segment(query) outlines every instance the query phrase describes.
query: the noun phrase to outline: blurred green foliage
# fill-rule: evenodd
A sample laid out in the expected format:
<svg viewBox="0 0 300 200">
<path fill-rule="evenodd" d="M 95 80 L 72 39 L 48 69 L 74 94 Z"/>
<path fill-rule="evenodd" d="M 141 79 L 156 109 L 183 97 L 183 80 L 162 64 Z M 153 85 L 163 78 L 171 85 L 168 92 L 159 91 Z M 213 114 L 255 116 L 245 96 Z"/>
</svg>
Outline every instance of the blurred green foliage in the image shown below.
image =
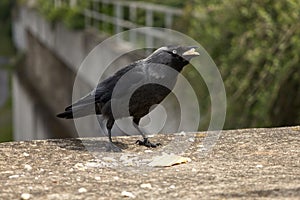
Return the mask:
<svg viewBox="0 0 300 200">
<path fill-rule="evenodd" d="M 54 1 L 40 0 L 38 0 L 37 8 L 45 17 L 48 20 L 53 23 L 58 22 L 56 21 L 61 21 L 68 27 L 72 29 L 80 29 L 84 28 L 84 22 L 83 9 L 86 7 L 87 1 L 78 1 L 78 2 L 75 6 L 71 7 L 70 8 L 69 3 L 63 1 L 61 6 L 55 6 Z"/>
<path fill-rule="evenodd" d="M 11 39 L 10 40 L 11 32 L 11 17 L 10 19 L 11 13 L 11 7 L 13 6 L 13 2 L 10 0 L 3 0 L 1 1 L 0 2 L 0 28 L 0 55 L 3 56 L 9 56 L 13 54 L 14 52 L 14 50 Z"/>
<path fill-rule="evenodd" d="M 12 5 L 13 2 L 10 0 L 1 0 L 0 3 L 0 19 L 1 21 L 5 21 L 10 19 L 10 9 L 9 9 Z"/>
<path fill-rule="evenodd" d="M 8 98 L 5 103 L 1 108 L 0 106 L 0 142 L 5 142 L 14 140 L 13 139 L 13 134 L 12 115 L 12 99 L 10 94 L 8 97 Z M 9 78 L 11 79 L 11 72 L 12 71 L 8 70 Z M 11 91 L 11 81 L 10 79 L 9 82 L 9 87 L 10 87 L 9 91 Z M 10 68 L 13 66 L 6 66 L 6 68 Z M 0 66 L 0 69 L 4 69 L 5 68 Z"/>
<path fill-rule="evenodd" d="M 13 5 L 13 1 L 9 0 L 1 0 L 0 3 L 0 57 L 9 58 L 13 56 L 15 52 L 12 42 L 11 37 L 11 9 Z M 11 95 L 9 94 L 8 98 L 5 103 L 1 108 L 0 106 L 0 142 L 11 141 L 13 136 L 12 137 L 13 132 L 12 128 L 12 104 Z M 5 70 L 8 74 L 10 80 L 11 78 L 11 71 L 12 67 L 9 63 L 4 65 L 0 65 L 0 70 Z M 9 79 L 9 86 L 11 89 L 11 82 Z"/>
<path fill-rule="evenodd" d="M 212 0 L 208 1 L 196 0 L 192 3 L 189 3 L 185 9 L 185 23 L 189 24 L 187 30 L 188 34 L 204 46 L 216 63 L 220 70 L 225 84 L 227 95 L 227 108 L 226 128 L 251 127 L 274 126 L 300 124 L 300 68 L 299 64 L 300 40 L 300 0 L 294 0 L 279 1 L 267 0 Z"/>
<path fill-rule="evenodd" d="M 185 5 L 189 0 L 188 1 L 178 0 L 163 0 L 165 1 L 159 0 L 146 0 L 148 1 L 144 0 L 131 0 L 134 1 L 140 1 L 150 3 L 163 5 L 175 7 L 179 8 L 183 8 Z"/>
<path fill-rule="evenodd" d="M 185 9 L 183 18 L 175 20 L 175 29 L 187 34 L 202 44 L 214 60 L 219 68 L 224 81 L 227 94 L 227 115 L 225 128 L 276 126 L 300 124 L 300 70 L 299 63 L 300 41 L 300 0 L 275 1 L 271 0 L 191 0 L 187 1 L 171 0 L 162 1 L 156 0 L 149 0 L 148 3 L 156 3 Z M 55 8 L 53 1 L 38 0 L 39 4 L 38 9 L 52 22 L 62 20 L 68 27 L 77 29 L 84 28 L 84 18 L 81 13 L 85 7 L 92 7 L 91 1 L 79 1 L 78 5 L 70 9 L 67 4 Z M 114 28 L 112 24 L 97 21 L 99 29 L 110 34 L 114 34 Z M 112 16 L 114 12 L 113 6 L 99 3 L 98 7 L 100 12 Z M 136 24 L 145 25 L 145 10 L 138 9 Z M 191 69 L 184 72 L 191 81 L 197 81 L 199 77 L 196 70 Z M 164 22 L 161 14 L 153 13 L 155 20 L 153 26 L 162 26 Z M 201 103 L 206 102 L 202 110 L 209 110 L 210 104 L 209 97 L 204 97 L 200 95 Z M 199 85 L 199 91 L 208 90 L 202 81 Z M 129 10 L 124 9 L 125 18 L 129 20 Z"/>
<path fill-rule="evenodd" d="M 64 22 L 69 28 L 74 29 L 84 29 L 84 18 L 83 14 L 84 8 L 91 8 L 95 9 L 95 5 L 96 3 L 100 12 L 107 15 L 112 16 L 114 15 L 114 8 L 112 4 L 108 4 L 99 2 L 85 1 L 78 1 L 77 5 L 71 8 L 68 1 L 63 1 L 61 6 L 55 6 L 54 1 L 50 0 L 38 0 L 37 7 L 40 12 L 44 15 L 46 19 L 53 23 L 60 21 Z M 152 0 L 148 1 L 144 1 L 145 3 L 156 3 L 165 5 L 170 6 L 182 8 L 185 4 L 185 1 L 171 0 L 163 1 L 161 2 L 157 0 Z M 146 12 L 142 9 L 137 9 L 137 19 L 136 23 L 139 24 L 144 25 L 146 20 Z M 154 22 L 153 26 L 162 26 L 164 23 L 164 16 L 160 13 L 154 13 Z M 110 34 L 114 33 L 113 29 L 114 27 L 110 24 L 100 24 L 106 22 L 97 22 L 99 26 L 99 29 L 104 29 L 104 31 Z M 124 14 L 129 20 L 129 9 L 124 9 Z M 141 0 L 134 0 L 137 1 L 143 1 Z M 92 24 L 94 23 L 92 20 Z"/>
<path fill-rule="evenodd" d="M 82 29 L 84 26 L 84 16 L 82 15 L 81 8 L 77 6 L 72 9 L 67 10 L 67 12 L 65 14 L 63 21 L 66 25 L 68 27 L 74 29 Z"/>
</svg>

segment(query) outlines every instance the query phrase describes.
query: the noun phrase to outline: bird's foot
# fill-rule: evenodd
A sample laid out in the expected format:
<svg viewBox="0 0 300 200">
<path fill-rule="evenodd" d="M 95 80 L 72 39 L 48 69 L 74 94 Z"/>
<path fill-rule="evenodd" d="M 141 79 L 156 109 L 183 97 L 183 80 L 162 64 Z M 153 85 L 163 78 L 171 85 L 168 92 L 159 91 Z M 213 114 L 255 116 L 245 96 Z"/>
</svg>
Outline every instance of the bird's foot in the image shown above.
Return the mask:
<svg viewBox="0 0 300 200">
<path fill-rule="evenodd" d="M 116 142 L 113 142 L 111 138 L 112 137 L 109 137 L 109 141 L 107 147 L 106 145 L 106 150 L 109 152 L 120 152 L 122 151 L 118 144 L 120 143 Z"/>
<path fill-rule="evenodd" d="M 117 144 L 116 142 L 109 142 L 108 146 L 106 147 L 106 151 L 109 152 L 121 152 L 122 150 Z"/>
<path fill-rule="evenodd" d="M 154 148 L 157 148 L 155 147 L 162 145 L 159 143 L 154 144 L 149 141 L 148 138 L 144 138 L 144 140 L 143 141 L 139 140 L 136 141 L 136 144 L 143 146 Z"/>
</svg>

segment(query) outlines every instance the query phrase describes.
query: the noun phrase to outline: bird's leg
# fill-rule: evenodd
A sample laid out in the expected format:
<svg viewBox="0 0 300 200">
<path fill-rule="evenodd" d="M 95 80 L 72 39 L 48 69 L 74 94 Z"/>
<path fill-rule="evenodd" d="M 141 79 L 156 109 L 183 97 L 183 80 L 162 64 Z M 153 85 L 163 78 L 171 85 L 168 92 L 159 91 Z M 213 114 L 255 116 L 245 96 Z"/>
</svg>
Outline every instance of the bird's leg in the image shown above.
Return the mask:
<svg viewBox="0 0 300 200">
<path fill-rule="evenodd" d="M 158 143 L 154 144 L 149 141 L 149 139 L 148 139 L 140 128 L 138 124 L 139 124 L 140 119 L 134 118 L 133 120 L 133 124 L 134 126 L 142 136 L 143 137 L 143 141 L 139 140 L 136 141 L 136 144 L 148 147 L 150 147 L 154 148 L 162 144 Z"/>
<path fill-rule="evenodd" d="M 109 141 L 112 142 L 111 135 L 111 130 L 113 126 L 114 122 L 114 120 L 112 119 L 108 119 L 107 123 L 106 124 L 106 129 L 107 127 Z M 103 120 L 103 117 L 102 119 L 100 115 L 96 115 L 98 123 L 100 127 L 101 131 L 103 131 L 105 133 L 104 127 L 103 126 L 103 122 L 102 124 Z"/>
<path fill-rule="evenodd" d="M 114 119 L 108 119 L 106 126 L 106 127 L 108 131 L 109 142 L 110 141 L 112 143 L 111 133 L 111 129 L 112 129 L 114 123 Z"/>
<path fill-rule="evenodd" d="M 120 152 L 121 150 L 118 146 L 113 143 L 111 136 L 111 130 L 113 126 L 115 120 L 113 119 L 108 119 L 106 125 L 106 126 L 108 133 L 109 143 L 110 141 L 109 145 L 108 145 L 106 150 L 110 152 L 112 151 L 113 152 Z M 97 118 L 100 126 L 103 131 L 102 122 L 101 124 L 102 120 L 98 116 L 97 114 Z"/>
</svg>

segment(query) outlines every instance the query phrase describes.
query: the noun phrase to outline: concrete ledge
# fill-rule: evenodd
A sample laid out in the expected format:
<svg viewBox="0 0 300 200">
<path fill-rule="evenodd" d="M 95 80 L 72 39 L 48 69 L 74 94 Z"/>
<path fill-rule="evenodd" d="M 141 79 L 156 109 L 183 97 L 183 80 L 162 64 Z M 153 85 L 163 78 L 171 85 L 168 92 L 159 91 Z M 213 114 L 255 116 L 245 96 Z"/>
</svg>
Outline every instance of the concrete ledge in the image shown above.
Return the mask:
<svg viewBox="0 0 300 200">
<path fill-rule="evenodd" d="M 252 199 L 260 197 L 290 199 L 300 199 L 300 126 L 293 127 L 262 129 L 251 129 L 224 131 L 211 152 L 205 156 L 198 151 L 207 132 L 182 135 L 157 135 L 150 140 L 163 143 L 163 146 L 156 149 L 149 149 L 135 145 L 136 136 L 114 138 L 118 146 L 122 148 L 122 152 L 109 152 L 110 148 L 105 138 L 93 138 L 13 142 L 0 144 L 1 157 L 0 162 L 0 178 L 1 186 L 0 199 L 18 199 L 22 198 L 39 199 L 120 199 L 125 198 L 148 199 L 173 199 L 177 198 L 190 199 L 216 199 L 239 198 Z M 155 154 L 159 152 L 173 152 L 168 148 L 168 143 L 179 137 L 193 141 L 181 155 L 191 158 L 191 162 L 170 167 L 162 168 L 145 169 L 136 167 L 124 168 L 120 160 L 125 160 L 134 155 L 137 161 L 147 155 Z M 178 149 L 182 145 L 178 143 Z M 97 149 L 103 149 L 99 153 Z"/>
</svg>

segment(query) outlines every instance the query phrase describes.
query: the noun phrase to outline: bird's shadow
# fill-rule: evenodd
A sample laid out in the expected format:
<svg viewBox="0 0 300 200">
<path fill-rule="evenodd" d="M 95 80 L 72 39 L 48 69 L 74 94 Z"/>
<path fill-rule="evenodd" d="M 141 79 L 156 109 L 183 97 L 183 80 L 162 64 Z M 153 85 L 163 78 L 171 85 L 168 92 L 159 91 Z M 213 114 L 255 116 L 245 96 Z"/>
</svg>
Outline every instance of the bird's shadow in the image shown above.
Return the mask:
<svg viewBox="0 0 300 200">
<path fill-rule="evenodd" d="M 69 150 L 83 151 L 96 152 L 122 152 L 122 150 L 128 149 L 128 145 L 124 143 L 120 142 L 114 142 L 112 143 L 108 141 L 99 140 L 95 139 L 88 139 L 84 138 L 80 139 L 76 138 L 69 138 L 65 139 L 51 140 L 52 143 L 54 143 L 61 148 L 63 148 Z"/>
</svg>

